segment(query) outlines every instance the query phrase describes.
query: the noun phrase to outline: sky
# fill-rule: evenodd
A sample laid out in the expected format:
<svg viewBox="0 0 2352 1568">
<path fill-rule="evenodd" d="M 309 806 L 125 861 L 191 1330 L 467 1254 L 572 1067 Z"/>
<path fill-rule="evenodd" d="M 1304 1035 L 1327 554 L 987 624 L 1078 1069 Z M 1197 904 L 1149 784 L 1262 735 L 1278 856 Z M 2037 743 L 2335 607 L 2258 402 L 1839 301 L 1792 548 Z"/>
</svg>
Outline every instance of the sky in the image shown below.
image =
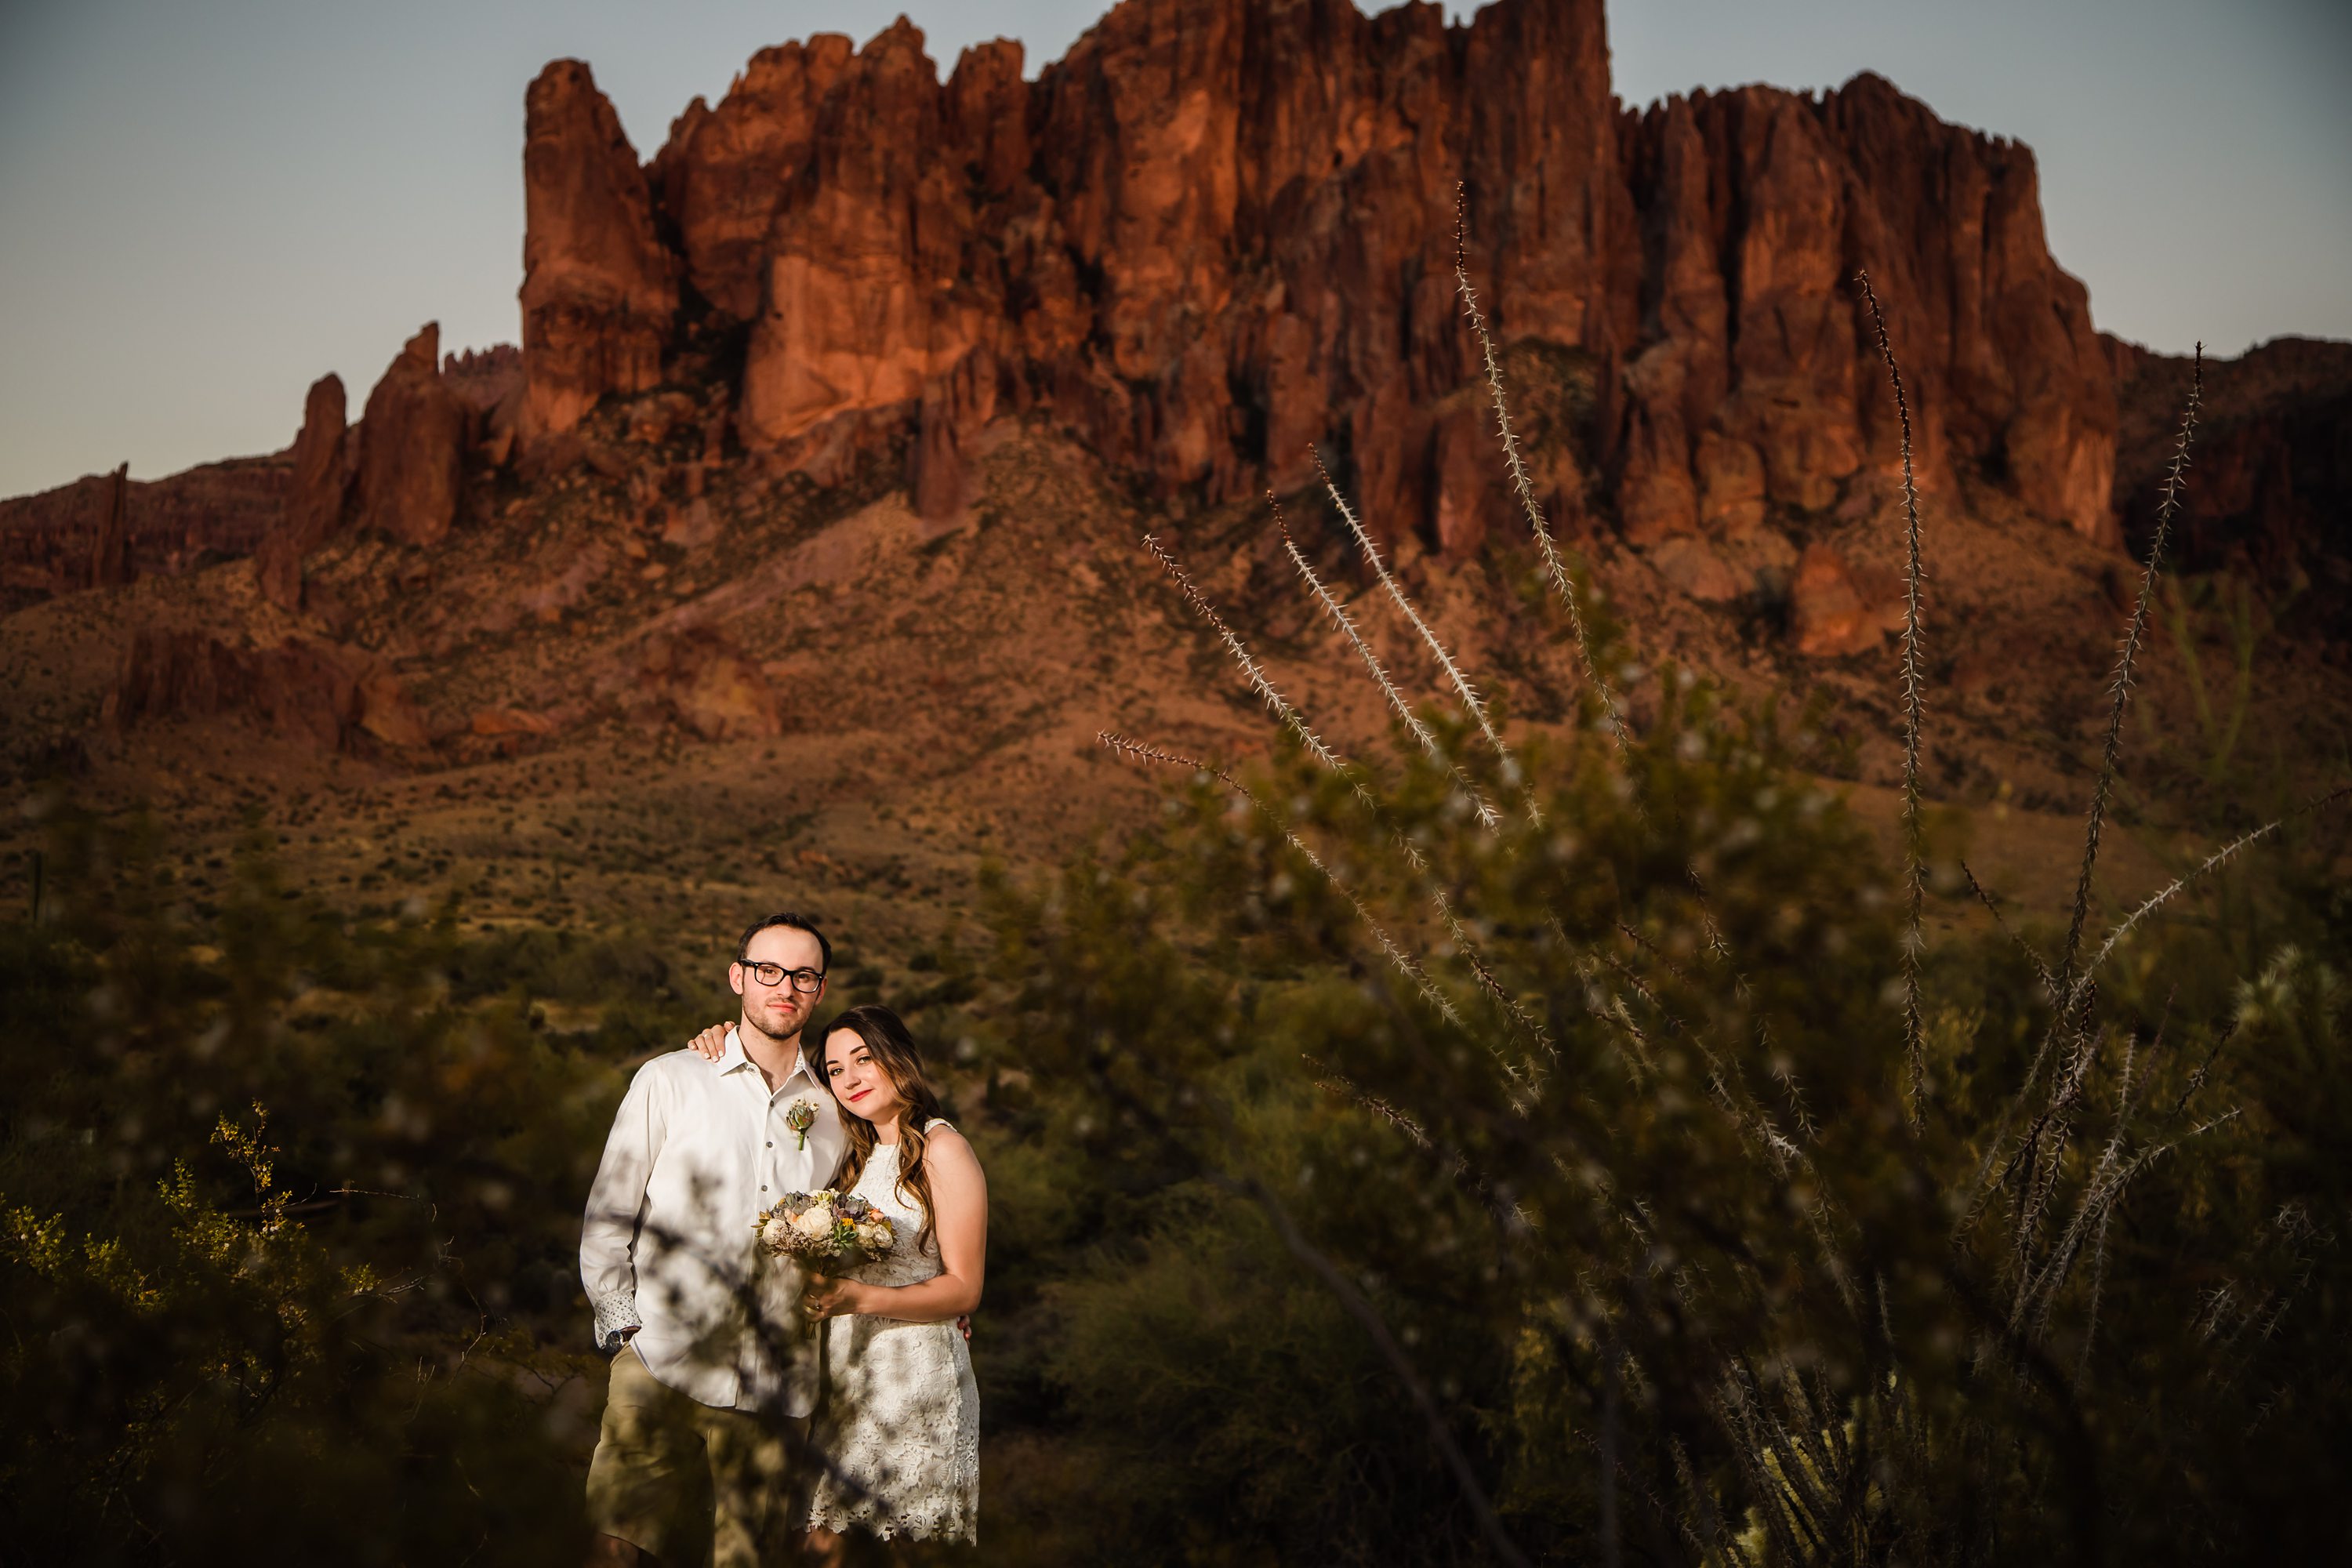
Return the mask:
<svg viewBox="0 0 2352 1568">
<path fill-rule="evenodd" d="M 310 382 L 335 370 L 356 406 L 412 331 L 437 319 L 446 350 L 519 339 L 523 90 L 549 58 L 588 59 L 641 156 L 650 156 L 691 97 L 717 99 L 756 48 L 823 30 L 867 38 L 903 11 L 924 29 L 943 72 L 964 45 L 1003 35 L 1023 40 L 1032 77 L 1099 16 L 1106 0 L 6 0 L 0 4 L 0 497 L 42 489 L 128 460 L 138 479 L 290 442 Z M 1873 68 L 1948 119 L 2028 142 L 2040 156 L 2046 226 L 2058 261 L 2087 282 L 2099 327 L 2169 353 L 2200 339 L 2224 356 L 2279 334 L 2352 337 L 2352 2 L 2306 0 L 1608 0 L 1614 84 L 1627 102 L 1750 81 L 1822 89 Z"/>
</svg>

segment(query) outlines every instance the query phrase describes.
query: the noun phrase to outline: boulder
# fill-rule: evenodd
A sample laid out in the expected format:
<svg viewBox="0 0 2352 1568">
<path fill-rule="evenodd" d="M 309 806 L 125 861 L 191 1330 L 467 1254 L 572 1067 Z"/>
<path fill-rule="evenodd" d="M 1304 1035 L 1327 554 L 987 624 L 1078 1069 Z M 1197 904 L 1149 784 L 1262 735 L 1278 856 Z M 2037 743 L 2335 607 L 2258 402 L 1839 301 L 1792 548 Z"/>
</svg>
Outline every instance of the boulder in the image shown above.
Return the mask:
<svg viewBox="0 0 2352 1568">
<path fill-rule="evenodd" d="M 1860 571 L 1834 546 L 1818 542 L 1807 545 L 1800 555 L 1790 588 L 1790 633 L 1797 652 L 1809 657 L 1839 658 L 1879 647 L 1888 631 L 1901 625 L 1903 608 L 1900 587 Z"/>
<path fill-rule="evenodd" d="M 421 747 L 430 742 L 429 727 L 404 685 L 383 661 L 364 650 L 316 640 L 290 637 L 271 647 L 235 647 L 202 632 L 141 627 L 127 647 L 105 709 L 106 720 L 120 729 L 175 718 L 244 714 L 258 720 L 270 732 L 331 752 L 353 750 L 362 734 L 391 748 Z"/>
<path fill-rule="evenodd" d="M 396 748 L 418 748 L 429 745 L 433 735 L 425 716 L 403 681 L 390 668 L 370 662 L 356 672 L 354 695 L 349 722 L 385 745 Z"/>
<path fill-rule="evenodd" d="M 540 737 L 554 733 L 560 726 L 554 717 L 542 712 L 509 708 L 491 708 L 477 711 L 469 719 L 467 729 L 472 735 L 488 738 Z"/>
<path fill-rule="evenodd" d="M 1708 603 L 1727 602 L 1741 597 L 1746 586 L 1722 557 L 1698 539 L 1682 537 L 1664 540 L 1646 552 L 1650 564 L 1672 586 L 1691 598 Z"/>
<path fill-rule="evenodd" d="M 696 628 L 648 637 L 641 647 L 635 686 L 646 716 L 679 722 L 707 741 L 773 737 L 783 731 L 782 705 L 761 667 L 714 630 Z"/>
</svg>

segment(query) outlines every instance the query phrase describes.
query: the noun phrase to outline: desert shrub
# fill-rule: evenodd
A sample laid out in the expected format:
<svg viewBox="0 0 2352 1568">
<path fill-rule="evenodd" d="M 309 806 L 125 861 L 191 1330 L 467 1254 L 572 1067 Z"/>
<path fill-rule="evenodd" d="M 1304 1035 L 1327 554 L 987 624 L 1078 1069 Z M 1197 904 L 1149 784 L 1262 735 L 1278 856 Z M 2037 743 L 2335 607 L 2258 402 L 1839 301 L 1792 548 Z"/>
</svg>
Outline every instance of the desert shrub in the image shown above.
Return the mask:
<svg viewBox="0 0 2352 1568">
<path fill-rule="evenodd" d="M 989 1141 L 993 1214 L 1016 1225 L 1033 1208 L 1055 1213 L 1064 1234 L 1056 1249 L 992 1250 L 992 1291 L 975 1339 L 992 1434 L 1044 1434 L 1053 1470 L 1024 1474 L 1018 1458 L 992 1463 L 990 1537 L 1010 1560 L 1085 1561 L 1104 1551 L 1153 1552 L 1190 1563 L 1390 1562 L 1406 1533 L 1439 1541 L 1461 1534 L 1460 1499 L 1431 1450 L 1412 1408 L 1354 1325 L 1311 1278 L 1301 1278 L 1261 1214 L 1201 1177 L 1158 1164 L 1148 1146 L 1127 1159 L 1109 1119 L 1079 1111 L 1055 1140 L 1084 1148 L 1051 1205 L 996 1180 L 1026 1144 L 998 1136 Z M 1372 1164 L 1370 1151 L 1311 1089 L 1251 1097 L 1236 1132 L 1286 1186 L 1344 1189 L 1363 1217 L 1426 1212 L 1409 1171 Z M 1450 1384 L 1491 1384 L 1490 1346 L 1429 1344 Z M 1480 1283 L 1475 1268 L 1448 1300 L 1428 1300 L 1401 1331 L 1416 1341 Z"/>
<path fill-rule="evenodd" d="M 0 1521 L 26 1562 L 576 1561 L 579 1482 L 595 1367 L 578 1313 L 576 1210 L 620 1086 L 625 1038 L 555 1036 L 535 1015 L 541 994 L 578 1002 L 596 994 L 574 965 L 514 963 L 510 944 L 471 945 L 450 910 L 422 919 L 360 923 L 284 892 L 258 837 L 238 859 L 232 889 L 211 920 L 192 914 L 157 871 L 150 827 L 60 810 L 51 825 L 57 893 L 42 922 L 0 926 L 0 1066 L 14 1088 L 0 1124 L 0 1289 L 12 1332 L 0 1356 Z M 604 995 L 646 1006 L 636 966 L 609 963 Z"/>
<path fill-rule="evenodd" d="M 999 886 L 997 988 L 970 1017 L 990 1041 L 995 1141 L 1071 1163 L 1062 1237 L 1011 1267 L 1052 1280 L 983 1331 L 1050 1339 L 1034 1397 L 1013 1420 L 1087 1458 L 1092 1550 L 1156 1562 L 1491 1560 L 1406 1384 L 1423 1385 L 1517 1552 L 1549 1560 L 1999 1561 L 2053 1543 L 2080 1556 L 2195 1557 L 2238 1539 L 2314 1545 L 2331 1531 L 2326 1476 L 2341 1420 L 2342 1205 L 2352 1107 L 2344 1095 L 2340 931 L 2286 879 L 2247 873 L 2237 894 L 2272 910 L 2269 957 L 2242 982 L 2200 918 L 2156 926 L 2105 973 L 2102 1013 L 2063 1142 L 2021 1140 L 2052 1084 L 2011 1111 L 2053 1016 L 2032 960 L 1999 935 L 1949 942 L 1925 966 L 1928 1099 L 1916 1122 L 1906 1100 L 1895 882 L 1841 803 L 1776 759 L 1769 733 L 1692 691 L 1619 769 L 1606 743 L 1523 759 L 1539 807 L 1486 833 L 1436 764 L 1408 763 L 1373 823 L 1347 783 L 1299 756 L 1250 785 L 1279 819 L 1202 778 L 1163 827 L 1042 886 Z M 1484 992 L 1399 866 L 1391 833 L 1417 843 L 1509 1003 Z M 1339 880 L 1425 970 L 1451 1016 L 1381 952 Z M 1381 1327 L 1353 1318 L 1330 1280 L 1352 1289 Z M 2000 1173 L 2031 1145 L 2051 1170 Z"/>
<path fill-rule="evenodd" d="M 1391 703 L 1396 758 L 1367 769 L 1333 751 L 1160 543 L 1145 541 L 1283 731 L 1278 759 L 1251 779 L 1106 732 L 1108 747 L 1192 777 L 1163 826 L 1042 884 L 996 887 L 997 956 L 970 1026 L 988 1037 L 1002 1144 L 1077 1152 L 1090 1210 L 1031 1310 L 1062 1335 L 1036 1426 L 1118 1482 L 1081 1523 L 1029 1513 L 1055 1555 L 1191 1563 L 1291 1560 L 1309 1535 L 1334 1560 L 1874 1563 L 2306 1555 L 2338 1535 L 2328 1478 L 2343 1436 L 2345 1120 L 2341 838 L 2307 812 L 2230 844 L 2163 895 L 2100 930 L 2092 887 L 2163 546 L 2159 534 L 2109 688 L 2108 722 L 2074 912 L 2059 931 L 1964 933 L 1930 946 L 1918 737 L 1929 708 L 1916 647 L 1921 524 L 1906 508 L 1914 600 L 1902 659 L 1906 849 L 1887 868 L 1840 802 L 1793 765 L 1772 719 L 1677 677 L 1637 740 L 1608 690 L 1616 655 L 1534 502 L 1465 277 L 1461 278 L 1545 577 L 1587 678 L 1578 724 L 1553 743 L 1509 735 L 1406 596 L 1334 484 L 1328 494 L 1371 573 L 1460 698 L 1454 720 L 1410 709 L 1302 552 L 1289 549 L 1303 584 Z M 2196 413 L 2193 395 L 2166 502 L 2174 506 Z M 1004 1560 L 1040 1554 L 1016 1530 Z"/>
</svg>

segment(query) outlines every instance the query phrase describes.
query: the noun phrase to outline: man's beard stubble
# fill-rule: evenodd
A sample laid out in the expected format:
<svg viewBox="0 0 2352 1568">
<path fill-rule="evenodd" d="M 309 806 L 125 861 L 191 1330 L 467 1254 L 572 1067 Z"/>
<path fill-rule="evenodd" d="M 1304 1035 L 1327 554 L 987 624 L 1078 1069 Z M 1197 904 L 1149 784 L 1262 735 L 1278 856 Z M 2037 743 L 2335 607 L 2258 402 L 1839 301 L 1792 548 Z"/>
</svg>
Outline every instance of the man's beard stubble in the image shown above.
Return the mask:
<svg viewBox="0 0 2352 1568">
<path fill-rule="evenodd" d="M 746 1020 L 756 1030 L 780 1044 L 793 1039 L 805 1026 L 806 1014 L 771 1003 L 766 1008 L 756 1011 L 747 1008 Z"/>
</svg>

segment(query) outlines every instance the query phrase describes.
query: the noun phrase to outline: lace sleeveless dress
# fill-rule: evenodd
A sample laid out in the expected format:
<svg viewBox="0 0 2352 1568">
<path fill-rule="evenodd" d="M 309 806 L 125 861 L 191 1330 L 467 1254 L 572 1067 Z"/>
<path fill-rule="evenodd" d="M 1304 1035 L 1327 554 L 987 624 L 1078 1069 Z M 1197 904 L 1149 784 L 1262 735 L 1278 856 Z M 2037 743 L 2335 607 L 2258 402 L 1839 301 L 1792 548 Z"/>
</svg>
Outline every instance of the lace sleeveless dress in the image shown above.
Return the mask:
<svg viewBox="0 0 2352 1568">
<path fill-rule="evenodd" d="M 815 1432 L 818 1449 L 831 1463 L 817 1481 L 807 1524 L 839 1533 L 860 1531 L 883 1538 L 977 1542 L 979 1400 L 966 1343 L 952 1322 L 913 1322 L 860 1314 L 824 1324 L 826 1386 Z M 896 1191 L 899 1154 L 896 1145 L 877 1145 L 854 1190 L 893 1219 L 897 1233 L 890 1253 L 848 1270 L 848 1278 L 882 1286 L 905 1286 L 934 1278 L 943 1269 L 935 1244 L 916 1249 L 924 1217 L 911 1201 Z"/>
</svg>

